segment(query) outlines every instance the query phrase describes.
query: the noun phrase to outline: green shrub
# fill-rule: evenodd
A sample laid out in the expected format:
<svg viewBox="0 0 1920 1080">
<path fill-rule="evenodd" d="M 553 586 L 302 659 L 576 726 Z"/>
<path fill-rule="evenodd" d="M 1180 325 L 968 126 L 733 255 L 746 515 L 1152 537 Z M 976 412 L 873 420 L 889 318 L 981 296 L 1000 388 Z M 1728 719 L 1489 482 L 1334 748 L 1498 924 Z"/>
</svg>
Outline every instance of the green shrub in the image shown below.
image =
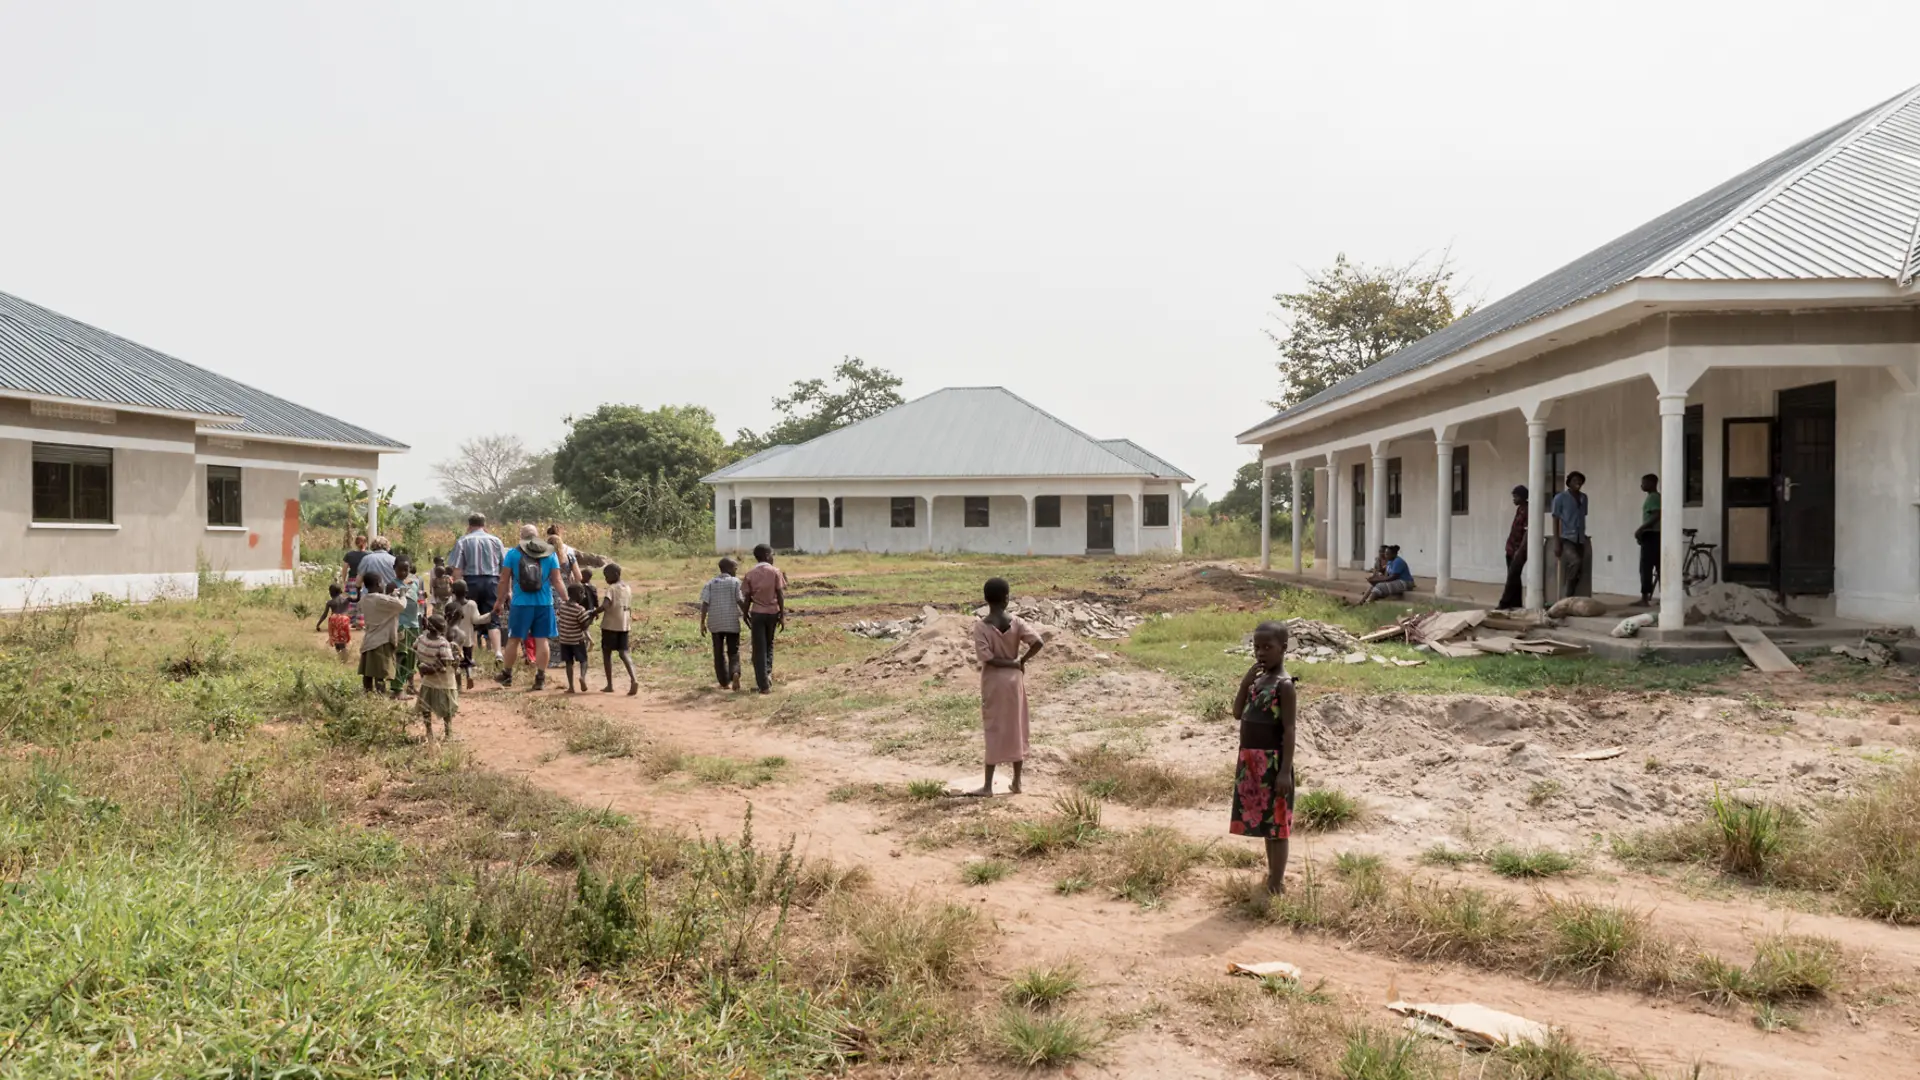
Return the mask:
<svg viewBox="0 0 1920 1080">
<path fill-rule="evenodd" d="M 1503 846 L 1496 848 L 1487 855 L 1488 867 L 1498 875 L 1511 878 L 1544 878 L 1567 873 L 1577 865 L 1575 858 L 1567 853 L 1545 848 L 1518 848 Z"/>
<path fill-rule="evenodd" d="M 1297 797 L 1294 812 L 1294 822 L 1306 831 L 1332 831 L 1355 821 L 1360 815 L 1360 805 L 1356 799 L 1337 789 L 1323 788 L 1303 792 Z"/>
<path fill-rule="evenodd" d="M 1071 965 L 1027 969 L 1012 979 L 1003 997 L 1012 1005 L 1043 1010 L 1052 1007 L 1080 989 L 1081 977 L 1079 970 Z"/>
<path fill-rule="evenodd" d="M 1012 1064 L 1026 1068 L 1038 1068 L 1058 1066 L 1086 1057 L 1098 1048 L 1105 1039 L 1104 1033 L 1090 1023 L 1077 1017 L 1056 1014 L 1038 1015 L 1019 1009 L 1009 1009 L 1002 1012 L 993 1030 L 993 1045 L 999 1056 Z"/>
</svg>

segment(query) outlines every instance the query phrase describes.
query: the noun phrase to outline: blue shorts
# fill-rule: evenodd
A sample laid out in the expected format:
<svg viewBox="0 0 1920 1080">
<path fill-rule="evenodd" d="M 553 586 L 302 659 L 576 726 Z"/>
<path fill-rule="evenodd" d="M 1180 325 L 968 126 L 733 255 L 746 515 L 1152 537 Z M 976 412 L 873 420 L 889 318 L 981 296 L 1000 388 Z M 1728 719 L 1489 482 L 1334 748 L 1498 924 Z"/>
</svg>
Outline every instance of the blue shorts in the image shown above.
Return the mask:
<svg viewBox="0 0 1920 1080">
<path fill-rule="evenodd" d="M 511 607 L 509 615 L 509 638 L 513 640 L 538 639 L 550 639 L 557 636 L 557 622 L 553 606 L 522 604 Z"/>
</svg>

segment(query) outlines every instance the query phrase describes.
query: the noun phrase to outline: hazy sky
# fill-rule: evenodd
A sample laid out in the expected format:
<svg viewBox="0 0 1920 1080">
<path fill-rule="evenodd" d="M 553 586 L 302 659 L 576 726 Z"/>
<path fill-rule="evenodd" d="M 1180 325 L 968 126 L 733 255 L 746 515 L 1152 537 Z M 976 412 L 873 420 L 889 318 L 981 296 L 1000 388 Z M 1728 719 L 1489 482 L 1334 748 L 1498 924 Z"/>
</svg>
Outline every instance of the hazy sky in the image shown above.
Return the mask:
<svg viewBox="0 0 1920 1080">
<path fill-rule="evenodd" d="M 1449 247 L 1475 293 L 1491 300 L 1809 134 L 1920 81 L 1911 48 L 1920 13 L 1909 3 L 1371 3 L 1032 3 L 348 2 L 0 0 L 0 289 L 411 443 L 385 470 L 412 497 L 463 437 L 508 430 L 543 445 L 601 401 L 706 404 L 727 432 L 768 422 L 775 393 L 852 353 L 901 374 L 910 397 L 949 385 L 1002 384 L 1098 437 L 1132 437 L 1221 491 L 1246 454 L 1231 436 L 1264 418 L 1275 386 L 1270 298 L 1343 250 L 1362 261 L 1402 260 Z"/>
</svg>

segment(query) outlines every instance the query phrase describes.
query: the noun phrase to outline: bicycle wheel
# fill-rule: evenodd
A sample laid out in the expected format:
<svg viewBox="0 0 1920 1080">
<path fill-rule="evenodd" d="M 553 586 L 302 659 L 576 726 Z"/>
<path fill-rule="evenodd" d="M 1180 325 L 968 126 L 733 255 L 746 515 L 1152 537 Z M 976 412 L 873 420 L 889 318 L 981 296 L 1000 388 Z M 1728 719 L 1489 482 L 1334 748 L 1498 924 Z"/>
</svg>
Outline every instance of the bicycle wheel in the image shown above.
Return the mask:
<svg viewBox="0 0 1920 1080">
<path fill-rule="evenodd" d="M 1690 595 L 1696 594 L 1707 585 L 1717 581 L 1718 574 L 1716 561 L 1710 551 L 1703 549 L 1695 549 L 1689 553 L 1683 569 L 1683 587 L 1685 592 Z"/>
</svg>

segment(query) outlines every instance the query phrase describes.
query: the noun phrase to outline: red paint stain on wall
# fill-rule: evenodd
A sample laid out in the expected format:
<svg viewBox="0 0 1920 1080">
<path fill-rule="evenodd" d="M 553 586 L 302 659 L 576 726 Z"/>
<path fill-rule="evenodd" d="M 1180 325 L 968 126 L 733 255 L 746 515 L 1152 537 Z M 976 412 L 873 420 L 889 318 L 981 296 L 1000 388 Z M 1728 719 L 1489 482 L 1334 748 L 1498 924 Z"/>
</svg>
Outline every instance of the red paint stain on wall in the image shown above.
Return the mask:
<svg viewBox="0 0 1920 1080">
<path fill-rule="evenodd" d="M 260 538 L 259 534 L 255 533 L 249 533 L 248 540 L 248 544 L 249 548 L 255 548 L 259 545 Z"/>
<path fill-rule="evenodd" d="M 295 551 L 300 531 L 300 501 L 296 498 L 286 500 L 283 516 L 281 549 L 281 570 L 291 570 L 295 568 Z"/>
</svg>

